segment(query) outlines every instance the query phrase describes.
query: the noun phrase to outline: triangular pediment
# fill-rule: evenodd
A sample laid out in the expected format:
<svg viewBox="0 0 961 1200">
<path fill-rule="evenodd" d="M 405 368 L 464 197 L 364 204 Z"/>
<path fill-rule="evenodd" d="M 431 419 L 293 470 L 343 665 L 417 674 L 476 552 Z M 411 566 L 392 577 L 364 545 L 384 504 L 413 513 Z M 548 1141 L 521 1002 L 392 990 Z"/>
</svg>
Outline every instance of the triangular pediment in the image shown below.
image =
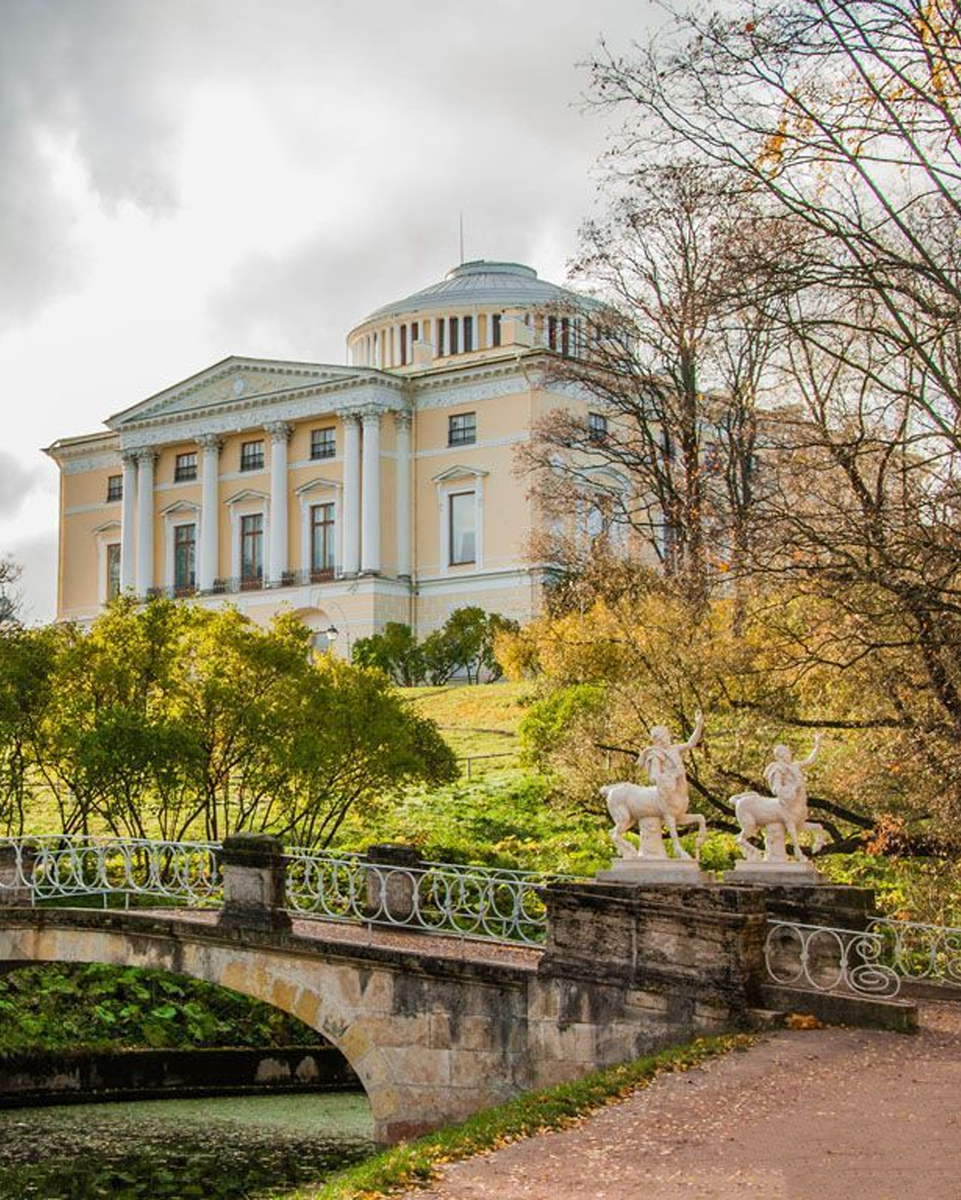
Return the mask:
<svg viewBox="0 0 961 1200">
<path fill-rule="evenodd" d="M 488 471 L 471 466 L 455 465 L 432 477 L 432 482 L 437 484 L 460 478 L 472 477 L 477 478 L 486 476 Z"/>
<path fill-rule="evenodd" d="M 181 415 L 185 417 L 226 406 L 241 405 L 251 400 L 306 386 L 334 383 L 356 376 L 359 372 L 354 368 L 336 365 L 257 359 L 232 356 L 108 418 L 106 423 L 110 429 L 121 431 L 160 419 L 166 420 Z"/>
<path fill-rule="evenodd" d="M 341 481 L 322 477 L 315 477 L 315 478 L 301 485 L 295 489 L 295 494 L 303 497 L 315 491 L 330 489 L 340 490 L 342 486 Z"/>
<path fill-rule="evenodd" d="M 269 502 L 269 495 L 261 491 L 248 488 L 244 488 L 231 496 L 224 502 L 227 506 L 247 501 L 254 501 Z"/>
<path fill-rule="evenodd" d="M 179 515 L 196 515 L 201 511 L 200 506 L 189 501 L 179 500 L 160 510 L 160 515 L 165 517 Z"/>
</svg>

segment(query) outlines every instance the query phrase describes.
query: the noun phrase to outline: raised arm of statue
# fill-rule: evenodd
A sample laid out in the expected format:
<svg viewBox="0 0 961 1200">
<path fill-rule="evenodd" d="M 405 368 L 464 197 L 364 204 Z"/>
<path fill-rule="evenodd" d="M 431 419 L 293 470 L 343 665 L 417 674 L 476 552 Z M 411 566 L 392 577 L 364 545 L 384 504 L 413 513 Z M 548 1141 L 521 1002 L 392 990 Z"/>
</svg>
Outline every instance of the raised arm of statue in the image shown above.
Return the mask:
<svg viewBox="0 0 961 1200">
<path fill-rule="evenodd" d="M 816 759 L 824 736 L 820 733 L 816 733 L 814 739 L 813 747 L 811 753 L 803 760 L 798 765 L 802 768 L 810 767 Z"/>
<path fill-rule="evenodd" d="M 695 728 L 691 736 L 687 742 L 677 744 L 676 748 L 681 751 L 690 750 L 696 747 L 700 741 L 704 728 L 704 719 L 702 711 L 698 710 L 695 715 Z"/>
</svg>

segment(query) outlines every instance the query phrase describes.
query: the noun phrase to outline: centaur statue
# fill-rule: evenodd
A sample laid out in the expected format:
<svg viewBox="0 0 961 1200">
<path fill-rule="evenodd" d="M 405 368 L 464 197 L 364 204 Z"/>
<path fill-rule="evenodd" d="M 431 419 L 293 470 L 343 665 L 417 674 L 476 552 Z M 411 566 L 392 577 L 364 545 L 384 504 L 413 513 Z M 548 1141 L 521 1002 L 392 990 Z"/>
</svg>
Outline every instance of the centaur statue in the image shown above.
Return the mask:
<svg viewBox="0 0 961 1200">
<path fill-rule="evenodd" d="M 796 861 L 807 861 L 798 840 L 801 830 L 815 833 L 814 853 L 820 849 L 825 839 L 825 831 L 819 823 L 808 821 L 808 805 L 804 769 L 814 764 L 823 737 L 816 733 L 812 750 L 805 759 L 795 763 L 790 749 L 782 743 L 774 747 L 774 761 L 765 768 L 764 778 L 773 795 L 765 796 L 755 792 L 742 793 L 731 798 L 740 828 L 737 842 L 750 862 L 761 858 L 761 853 L 748 841 L 761 828 L 765 830 L 766 852 L 764 856 L 767 861 L 786 861 L 785 839 L 790 836 Z"/>
<path fill-rule="evenodd" d="M 698 824 L 695 858 L 707 833 L 706 821 L 703 815 L 689 812 L 688 786 L 682 753 L 697 746 L 703 733 L 705 720 L 698 710 L 694 730 L 687 742 L 672 743 L 670 730 L 661 724 L 650 729 L 651 744 L 639 753 L 637 761 L 647 772 L 652 786 L 640 786 L 626 781 L 600 787 L 614 825 L 610 835 L 622 858 L 664 857 L 660 828 L 667 825 L 676 858 L 691 859 L 681 845 L 678 834 L 678 826 Z M 623 836 L 634 824 L 639 827 L 641 837 L 639 851 Z M 655 833 L 653 838 L 644 835 Z"/>
</svg>

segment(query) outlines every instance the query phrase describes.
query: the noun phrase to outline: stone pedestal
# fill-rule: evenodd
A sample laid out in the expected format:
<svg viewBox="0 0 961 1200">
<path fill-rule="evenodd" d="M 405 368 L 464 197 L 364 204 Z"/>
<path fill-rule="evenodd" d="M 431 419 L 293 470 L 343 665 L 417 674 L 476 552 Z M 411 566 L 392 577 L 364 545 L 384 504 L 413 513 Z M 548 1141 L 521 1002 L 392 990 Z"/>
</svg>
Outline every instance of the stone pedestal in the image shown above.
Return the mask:
<svg viewBox="0 0 961 1200">
<path fill-rule="evenodd" d="M 759 884 L 767 886 L 780 885 L 789 887 L 821 885 L 827 881 L 810 862 L 757 860 L 739 860 L 732 871 L 725 872 L 724 876 L 725 882 L 733 884 Z"/>
<path fill-rule="evenodd" d="M 603 883 L 623 883 L 646 887 L 668 884 L 678 884 L 690 886 L 713 886 L 714 879 L 702 869 L 694 859 L 673 859 L 665 857 L 623 858 L 615 859 L 610 869 L 597 872 L 596 880 Z"/>
<path fill-rule="evenodd" d="M 0 907 L 30 907 L 33 903 L 32 876 L 37 855 L 35 850 L 30 846 L 5 844 L 0 846 Z"/>
<path fill-rule="evenodd" d="M 639 885 L 599 882 L 552 884 L 544 892 L 548 921 L 548 941 L 538 974 L 587 978 L 600 984 L 625 985 L 659 993 L 678 1011 L 687 1002 L 723 1009 L 729 1020 L 752 1003 L 762 978 L 766 915 L 764 897 L 759 890 L 721 886 Z"/>
<path fill-rule="evenodd" d="M 269 932 L 284 932 L 291 930 L 291 920 L 286 911 L 286 866 L 282 845 L 278 838 L 263 834 L 239 833 L 225 838 L 219 855 L 223 874 L 224 902 L 218 921 L 221 927 Z"/>
<path fill-rule="evenodd" d="M 365 857 L 366 869 L 366 898 L 364 916 L 373 921 L 406 922 L 412 919 L 417 911 L 418 887 L 424 868 L 418 852 L 412 847 L 400 844 L 379 844 L 368 848 Z"/>
</svg>

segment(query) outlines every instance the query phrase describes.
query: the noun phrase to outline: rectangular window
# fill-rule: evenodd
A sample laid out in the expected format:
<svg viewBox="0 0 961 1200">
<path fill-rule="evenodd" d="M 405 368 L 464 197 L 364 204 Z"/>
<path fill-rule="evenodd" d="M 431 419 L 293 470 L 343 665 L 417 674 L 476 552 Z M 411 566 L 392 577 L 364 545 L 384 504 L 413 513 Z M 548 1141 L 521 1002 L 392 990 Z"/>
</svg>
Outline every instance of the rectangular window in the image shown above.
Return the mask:
<svg viewBox="0 0 961 1200">
<path fill-rule="evenodd" d="M 335 533 L 334 502 L 311 506 L 310 513 L 310 569 L 312 581 L 333 577 L 335 562 Z"/>
<path fill-rule="evenodd" d="M 241 589 L 260 587 L 263 577 L 263 513 L 245 515 L 241 517 Z"/>
<path fill-rule="evenodd" d="M 491 318 L 492 324 L 491 341 L 492 347 L 499 347 L 501 344 L 501 314 L 496 313 Z"/>
<path fill-rule="evenodd" d="M 470 316 L 466 316 L 462 319 L 463 331 L 463 348 L 464 352 L 469 352 L 473 350 L 473 318 Z"/>
<path fill-rule="evenodd" d="M 591 412 L 588 415 L 588 436 L 591 441 L 599 442 L 605 439 L 608 431 L 607 426 L 607 417 L 602 414 Z"/>
<path fill-rule="evenodd" d="M 449 416 L 448 446 L 456 446 L 468 445 L 476 443 L 476 414 L 472 412 Z"/>
<path fill-rule="evenodd" d="M 196 524 L 176 525 L 174 531 L 174 588 L 176 596 L 194 592 L 196 585 Z"/>
<path fill-rule="evenodd" d="M 548 343 L 550 349 L 557 349 L 557 318 L 551 315 L 548 319 Z"/>
<path fill-rule="evenodd" d="M 476 562 L 475 542 L 476 538 L 476 515 L 475 492 L 452 493 L 448 498 L 449 510 L 449 565 L 458 565 Z"/>
<path fill-rule="evenodd" d="M 458 317 L 450 317 L 448 321 L 449 343 L 449 353 L 452 355 L 459 353 L 458 326 Z"/>
<path fill-rule="evenodd" d="M 112 475 L 108 477 L 106 498 L 107 502 L 120 501 L 122 498 L 123 486 L 123 479 L 122 475 Z"/>
<path fill-rule="evenodd" d="M 241 443 L 240 471 L 247 471 L 262 470 L 264 466 L 264 444 L 262 440 Z"/>
<path fill-rule="evenodd" d="M 406 365 L 407 361 L 407 327 L 405 323 L 400 326 L 400 365 Z"/>
<path fill-rule="evenodd" d="M 437 355 L 440 357 L 445 355 L 445 326 L 443 317 L 436 320 L 437 340 Z"/>
<path fill-rule="evenodd" d="M 121 584 L 121 545 L 117 543 L 111 543 L 106 546 L 106 596 L 108 601 L 114 599 L 120 594 Z"/>
<path fill-rule="evenodd" d="M 176 454 L 174 477 L 176 482 L 197 480 L 197 452 Z"/>
<path fill-rule="evenodd" d="M 570 321 L 567 317 L 561 319 L 561 353 L 566 356 L 570 354 L 571 350 L 570 343 Z"/>
<path fill-rule="evenodd" d="M 335 427 L 325 427 L 311 431 L 311 446 L 310 455 L 311 459 L 324 459 L 334 457 L 336 452 Z"/>
<path fill-rule="evenodd" d="M 419 322 L 413 322 L 411 326 L 411 349 L 413 355 L 413 343 L 419 340 Z"/>
</svg>

